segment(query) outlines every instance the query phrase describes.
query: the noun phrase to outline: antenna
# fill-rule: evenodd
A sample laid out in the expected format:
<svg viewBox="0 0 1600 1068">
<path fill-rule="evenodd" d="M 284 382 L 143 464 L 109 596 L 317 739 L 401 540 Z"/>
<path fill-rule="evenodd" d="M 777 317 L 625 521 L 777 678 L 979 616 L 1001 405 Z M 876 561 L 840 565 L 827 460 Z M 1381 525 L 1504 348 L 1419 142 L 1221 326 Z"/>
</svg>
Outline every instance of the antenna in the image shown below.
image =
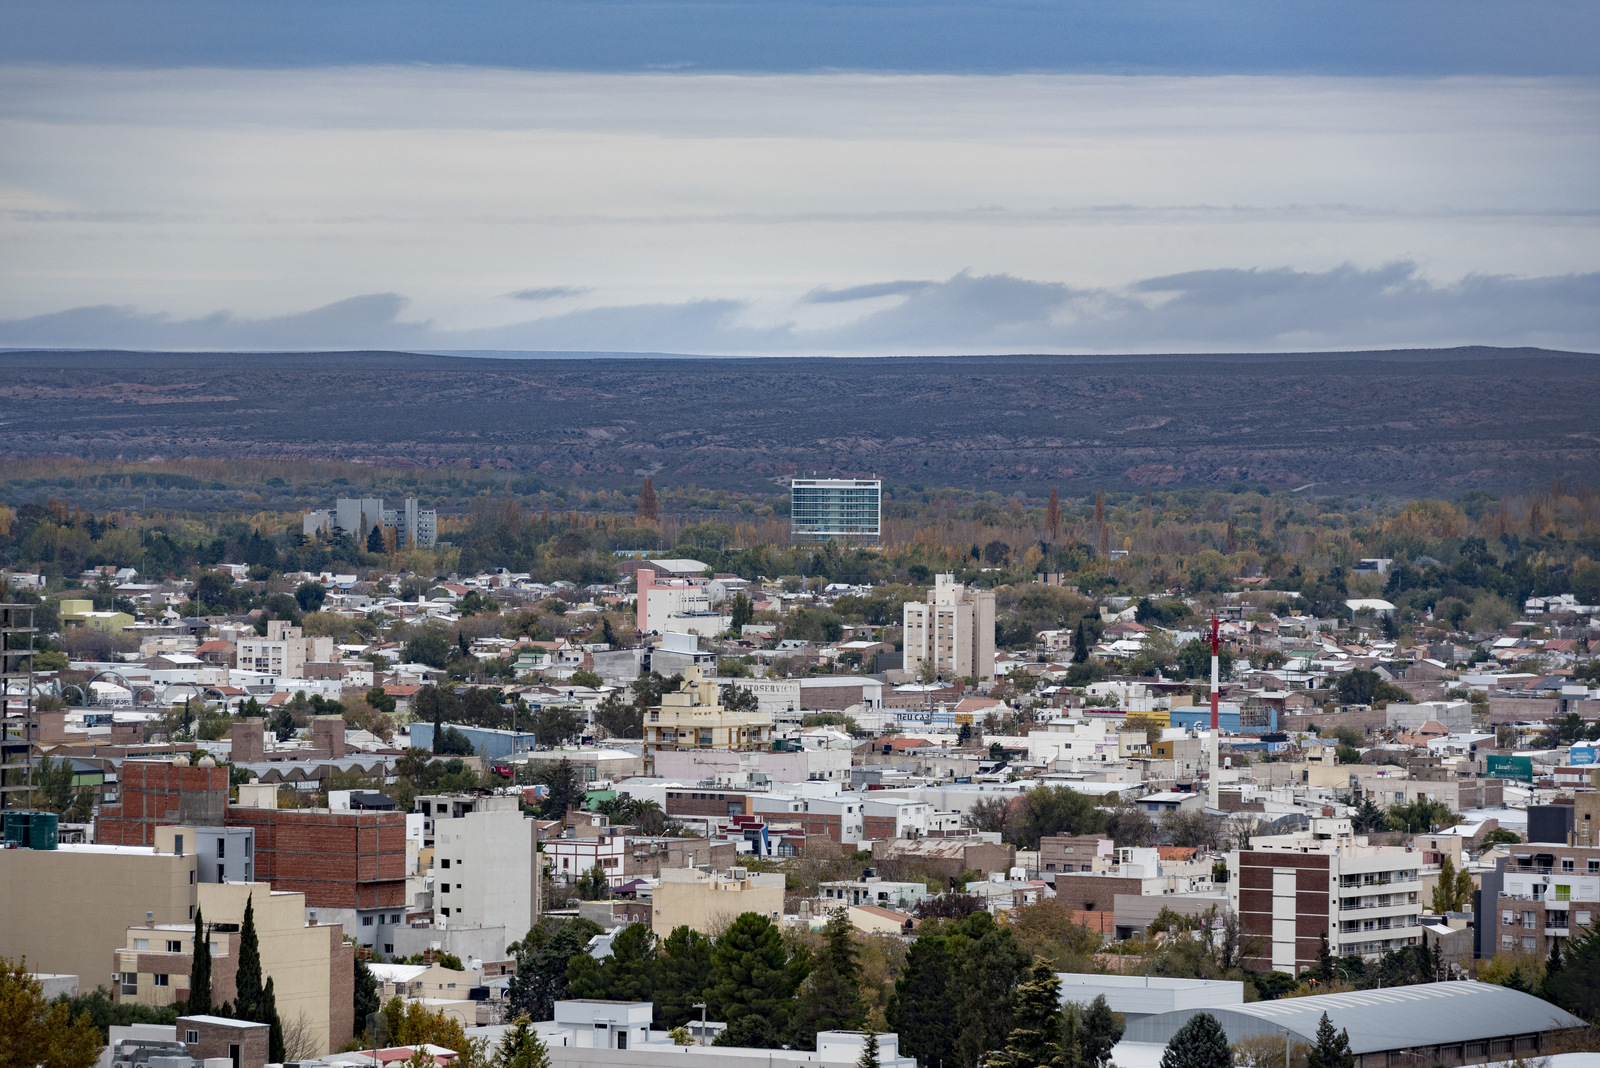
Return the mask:
<svg viewBox="0 0 1600 1068">
<path fill-rule="evenodd" d="M 1209 774 L 1208 807 L 1214 810 L 1219 808 L 1219 699 L 1220 619 L 1214 611 L 1210 619 L 1211 673 L 1210 704 L 1211 731 L 1209 741 Z"/>
</svg>

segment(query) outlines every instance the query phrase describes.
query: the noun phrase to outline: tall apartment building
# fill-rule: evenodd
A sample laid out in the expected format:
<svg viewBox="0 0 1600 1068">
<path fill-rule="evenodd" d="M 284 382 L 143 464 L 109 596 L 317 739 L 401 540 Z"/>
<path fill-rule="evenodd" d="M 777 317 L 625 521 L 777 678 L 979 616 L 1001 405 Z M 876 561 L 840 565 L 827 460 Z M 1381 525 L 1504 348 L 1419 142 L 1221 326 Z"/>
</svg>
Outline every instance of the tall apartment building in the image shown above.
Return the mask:
<svg viewBox="0 0 1600 1068">
<path fill-rule="evenodd" d="M 399 550 L 435 546 L 437 539 L 437 512 L 432 510 L 421 509 L 415 499 L 406 498 L 399 508 L 385 508 L 383 498 L 340 498 L 333 509 L 308 512 L 303 518 L 303 533 L 308 537 L 320 533 L 330 533 L 334 529 L 365 543 L 373 526 L 383 528 L 386 545 Z"/>
<path fill-rule="evenodd" d="M 1249 848 L 1230 853 L 1230 898 L 1239 918 L 1245 967 L 1296 974 L 1317 962 L 1323 934 L 1334 956 L 1357 955 L 1374 959 L 1386 950 L 1419 944 L 1421 935 L 1421 855 L 1403 848 L 1369 845 L 1365 836 L 1352 835 L 1349 819 L 1318 818 L 1302 833 L 1251 838 Z"/>
<path fill-rule="evenodd" d="M 907 672 L 916 675 L 925 662 L 931 662 L 937 676 L 944 679 L 972 677 L 980 681 L 991 678 L 994 670 L 995 598 L 993 591 L 966 587 L 948 573 L 938 575 L 925 603 L 907 601 L 903 608 L 904 667 Z"/>
<path fill-rule="evenodd" d="M 656 752 L 696 749 L 743 751 L 764 749 L 770 744 L 772 735 L 771 713 L 760 711 L 734 711 L 721 705 L 719 688 L 714 678 L 697 665 L 685 669 L 685 678 L 680 690 L 663 694 L 661 706 L 645 713 L 645 758 L 652 763 Z"/>
<path fill-rule="evenodd" d="M 852 541 L 877 542 L 881 536 L 881 479 L 792 479 L 791 484 L 791 535 L 794 541 L 824 541 L 836 538 Z"/>
<path fill-rule="evenodd" d="M 515 796 L 477 797 L 472 808 L 457 815 L 440 812 L 437 797 L 431 817 L 434 843 L 433 907 L 436 924 L 447 927 L 476 926 L 503 927 L 509 936 L 517 937 L 537 922 L 539 908 L 536 857 L 536 821 L 523 816 Z"/>
<path fill-rule="evenodd" d="M 1510 856 L 1499 860 L 1495 872 L 1483 874 L 1477 923 L 1478 953 L 1484 958 L 1506 950 L 1548 956 L 1552 942 L 1564 944 L 1568 939 L 1590 933 L 1600 915 L 1600 792 L 1578 792 L 1572 805 L 1533 806 L 1530 810 L 1528 843 L 1511 847 Z"/>
<path fill-rule="evenodd" d="M 301 628 L 283 620 L 270 620 L 266 637 L 246 637 L 239 640 L 236 647 L 236 666 L 243 671 L 265 672 L 277 678 L 304 679 L 306 663 L 325 663 L 335 660 L 334 638 L 330 637 L 305 637 Z"/>
</svg>

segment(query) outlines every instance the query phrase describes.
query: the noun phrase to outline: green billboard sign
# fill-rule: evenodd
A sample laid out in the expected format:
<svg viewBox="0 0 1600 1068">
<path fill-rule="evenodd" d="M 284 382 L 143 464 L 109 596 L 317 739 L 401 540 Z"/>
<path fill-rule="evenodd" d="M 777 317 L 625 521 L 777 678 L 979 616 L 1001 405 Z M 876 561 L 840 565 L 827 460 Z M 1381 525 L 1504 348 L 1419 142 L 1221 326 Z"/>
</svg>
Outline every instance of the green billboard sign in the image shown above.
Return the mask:
<svg viewBox="0 0 1600 1068">
<path fill-rule="evenodd" d="M 1532 757 L 1501 755 L 1488 755 L 1487 760 L 1487 777 L 1512 779 L 1532 783 L 1533 779 Z"/>
</svg>

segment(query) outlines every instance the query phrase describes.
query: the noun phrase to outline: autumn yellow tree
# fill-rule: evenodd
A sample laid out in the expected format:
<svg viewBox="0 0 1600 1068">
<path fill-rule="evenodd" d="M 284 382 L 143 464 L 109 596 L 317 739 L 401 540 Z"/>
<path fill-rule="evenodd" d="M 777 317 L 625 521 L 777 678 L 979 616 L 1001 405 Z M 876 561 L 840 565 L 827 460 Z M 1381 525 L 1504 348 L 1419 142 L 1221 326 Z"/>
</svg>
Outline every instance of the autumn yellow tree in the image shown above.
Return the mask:
<svg viewBox="0 0 1600 1068">
<path fill-rule="evenodd" d="M 27 970 L 25 960 L 14 963 L 6 958 L 0 958 L 0 1037 L 0 1068 L 89 1068 L 98 1060 L 102 1045 L 98 1031 L 87 1012 L 73 1019 L 67 1005 L 47 1002 L 39 981 Z"/>
</svg>

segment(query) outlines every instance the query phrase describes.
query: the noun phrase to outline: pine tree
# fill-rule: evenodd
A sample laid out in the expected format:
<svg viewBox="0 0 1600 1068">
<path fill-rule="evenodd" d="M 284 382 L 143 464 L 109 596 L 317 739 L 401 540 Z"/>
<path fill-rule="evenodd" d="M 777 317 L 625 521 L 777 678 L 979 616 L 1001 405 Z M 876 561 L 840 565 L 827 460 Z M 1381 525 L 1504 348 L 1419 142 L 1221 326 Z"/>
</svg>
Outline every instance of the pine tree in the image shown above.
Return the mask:
<svg viewBox="0 0 1600 1068">
<path fill-rule="evenodd" d="M 1041 957 L 1036 959 L 1029 976 L 1017 989 L 1014 1006 L 1014 1024 L 1003 1051 L 991 1054 L 986 1061 L 988 1068 L 1069 1068 L 1063 1049 L 1063 1014 L 1059 998 L 1060 982 L 1050 964 Z"/>
<path fill-rule="evenodd" d="M 187 1002 L 187 1014 L 192 1015 L 202 1015 L 211 1013 L 211 959 L 209 945 L 209 930 L 204 924 L 202 911 L 197 905 L 194 920 L 193 950 L 189 992 Z"/>
<path fill-rule="evenodd" d="M 657 955 L 655 938 L 646 925 L 636 922 L 621 930 L 612 941 L 612 954 L 603 961 L 596 962 L 588 953 L 576 954 L 568 962 L 568 997 L 639 1002 L 653 1000 L 655 996 Z"/>
<path fill-rule="evenodd" d="M 1350 1046 L 1346 1029 L 1335 1033 L 1330 1017 L 1324 1011 L 1319 1022 L 1315 1045 L 1307 1051 L 1308 1068 L 1354 1068 L 1355 1058 Z"/>
<path fill-rule="evenodd" d="M 784 945 L 781 933 L 766 917 L 753 913 L 745 913 L 738 916 L 713 946 L 711 957 L 712 971 L 706 998 L 713 1014 L 733 1024 L 746 1015 L 760 1016 L 779 1034 L 786 1030 L 794 1005 L 794 996 L 809 968 L 809 960 L 800 954 L 791 959 Z"/>
<path fill-rule="evenodd" d="M 699 1019 L 693 1003 L 703 1000 L 711 969 L 711 940 L 686 926 L 679 926 L 672 931 L 662 943 L 657 965 L 657 980 L 655 1004 L 657 1026 L 665 1029 Z"/>
<path fill-rule="evenodd" d="M 856 1063 L 856 1068 L 881 1068 L 877 1035 L 875 1031 L 869 1030 L 866 1035 L 862 1054 Z"/>
<path fill-rule="evenodd" d="M 498 1049 L 495 1063 L 503 1068 L 549 1068 L 550 1062 L 547 1049 L 535 1029 L 530 1026 L 529 1018 L 525 1015 L 518 1017 L 510 1030 L 506 1032 Z"/>
<path fill-rule="evenodd" d="M 381 1010 L 377 980 L 364 960 L 357 959 L 354 964 L 353 1001 L 355 1026 L 359 1030 L 364 1030 L 369 1016 Z"/>
<path fill-rule="evenodd" d="M 1077 1053 L 1075 1063 L 1086 1068 L 1109 1068 L 1112 1049 L 1120 1042 L 1125 1031 L 1125 1021 L 1120 1015 L 1112 1011 L 1103 995 L 1097 995 L 1087 1008 L 1077 1013 Z"/>
<path fill-rule="evenodd" d="M 865 1015 L 865 1006 L 862 1000 L 859 965 L 852 927 L 845 909 L 834 910 L 823 930 L 823 944 L 797 1003 L 793 1046 L 799 1049 L 814 1048 L 817 1032 L 827 1030 L 854 1030 L 860 1027 Z"/>
<path fill-rule="evenodd" d="M 1215 1016 L 1203 1012 L 1197 1014 L 1175 1033 L 1162 1055 L 1161 1068 L 1232 1068 L 1232 1055 L 1226 1034 Z"/>
</svg>

